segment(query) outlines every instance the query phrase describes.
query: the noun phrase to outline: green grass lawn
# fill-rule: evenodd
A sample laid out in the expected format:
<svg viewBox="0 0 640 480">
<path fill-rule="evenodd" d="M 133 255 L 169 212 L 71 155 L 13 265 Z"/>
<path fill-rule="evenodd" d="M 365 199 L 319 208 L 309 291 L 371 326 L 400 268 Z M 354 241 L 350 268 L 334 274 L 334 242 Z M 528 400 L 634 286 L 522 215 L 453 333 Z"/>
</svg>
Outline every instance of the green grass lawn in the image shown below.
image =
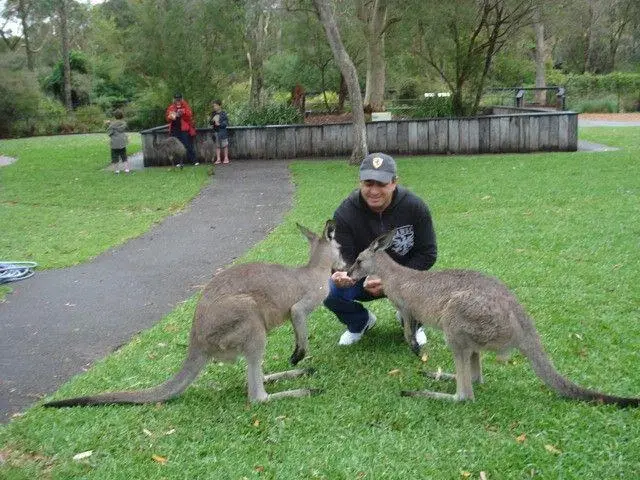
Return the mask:
<svg viewBox="0 0 640 480">
<path fill-rule="evenodd" d="M 420 369 L 451 371 L 453 362 L 440 333 L 430 330 L 426 362 L 411 354 L 387 300 L 370 304 L 380 321 L 360 343 L 345 349 L 336 345 L 343 328 L 324 307 L 309 317 L 310 357 L 301 363 L 318 369 L 315 375 L 266 387 L 271 392 L 303 385 L 325 390 L 321 395 L 257 405 L 247 405 L 244 360 L 230 366 L 213 363 L 181 397 L 164 405 L 94 407 L 52 410 L 35 407 L 0 429 L 0 478 L 191 479 L 201 478 L 336 479 L 448 479 L 485 477 L 489 479 L 539 478 L 588 479 L 636 478 L 640 469 L 640 411 L 563 400 L 540 383 L 523 357 L 516 354 L 508 365 L 499 364 L 491 353 L 484 358 L 485 384 L 475 387 L 475 403 L 455 404 L 399 396 L 399 390 L 427 387 L 454 392 L 454 384 L 438 384 L 419 375 Z M 618 152 L 399 158 L 400 182 L 421 195 L 432 208 L 439 244 L 438 268 L 474 268 L 500 277 L 514 290 L 536 322 L 544 345 L 560 372 L 584 386 L 626 396 L 640 396 L 639 360 L 640 306 L 640 128 L 582 128 L 579 138 L 618 147 Z M 195 296 L 132 342 L 62 387 L 54 398 L 125 388 L 139 388 L 160 383 L 179 368 L 186 350 L 187 336 L 196 300 Z M 257 260 L 293 264 L 305 261 L 306 242 L 293 225 L 296 221 L 318 231 L 343 197 L 356 186 L 357 169 L 338 161 L 294 162 L 292 166 L 296 190 L 293 208 L 281 225 L 239 261 Z M 91 168 L 76 168 L 85 185 L 132 183 L 135 192 L 152 179 L 167 178 L 161 170 L 117 179 L 101 170 L 106 161 L 94 158 Z M 285 369 L 294 344 L 290 325 L 272 332 L 265 360 L 266 372 Z M 193 168 L 196 179 L 181 184 L 188 193 L 167 202 L 148 225 L 180 206 L 201 186 L 205 173 Z M 30 203 L 49 205 L 36 192 L 7 194 L 11 177 L 0 169 L 3 183 L 2 209 L 13 208 L 8 198 L 31 195 Z M 119 211 L 115 200 L 102 210 L 98 200 L 67 205 L 61 193 L 57 202 L 61 212 L 94 203 L 99 216 Z M 17 256 L 22 235 L 1 244 Z M 39 236 L 47 221 L 36 219 L 32 231 Z M 111 239 L 118 242 L 131 237 L 124 233 Z M 74 455 L 91 451 L 84 459 L 74 460 Z M 0 152 L 10 154 L 2 142 Z"/>
</svg>

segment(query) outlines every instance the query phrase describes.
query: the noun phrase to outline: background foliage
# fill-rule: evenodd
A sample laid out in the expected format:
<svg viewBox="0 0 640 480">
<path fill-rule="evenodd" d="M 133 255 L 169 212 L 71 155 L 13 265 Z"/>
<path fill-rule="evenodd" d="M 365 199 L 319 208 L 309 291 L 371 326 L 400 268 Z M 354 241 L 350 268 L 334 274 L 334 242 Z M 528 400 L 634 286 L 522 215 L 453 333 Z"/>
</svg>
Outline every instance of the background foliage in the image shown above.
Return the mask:
<svg viewBox="0 0 640 480">
<path fill-rule="evenodd" d="M 252 117 L 252 124 L 289 122 L 285 107 L 293 87 L 300 84 L 311 97 L 330 91 L 329 99 L 308 103 L 312 109 L 333 110 L 345 107 L 338 102 L 341 78 L 310 0 L 281 0 L 274 2 L 203 0 L 108 0 L 96 5 L 69 0 L 7 0 L 0 2 L 0 15 L 7 21 L 0 26 L 0 70 L 3 99 L 0 135 L 7 137 L 48 133 L 93 131 L 114 109 L 124 107 L 130 127 L 139 129 L 164 123 L 163 113 L 174 91 L 182 91 L 196 113 L 198 125 L 204 127 L 212 98 L 222 99 L 228 112 L 241 115 L 230 120 L 237 125 Z M 425 92 L 449 91 L 444 74 L 452 79 L 451 65 L 466 64 L 467 74 L 460 99 L 464 108 L 473 102 L 473 90 L 484 62 L 481 56 L 460 56 L 470 38 L 478 4 L 511 9 L 518 4 L 538 8 L 544 29 L 546 83 L 567 86 L 569 109 L 637 110 L 640 96 L 640 4 L 633 0 L 570 0 L 559 3 L 548 0 L 493 0 L 449 2 L 375 2 L 386 5 L 386 25 L 383 34 L 385 62 L 385 102 L 389 105 L 404 99 L 420 100 Z M 526 22 L 506 35 L 502 48 L 493 56 L 487 78 L 481 88 L 533 86 L 535 79 L 533 17 L 526 17 Z M 363 91 L 369 66 L 366 9 L 372 6 L 361 0 L 334 2 L 344 43 L 358 70 Z M 63 114 L 51 104 L 61 100 L 63 86 L 59 4 L 67 4 L 73 109 L 97 105 L 79 116 L 71 112 Z M 426 51 L 433 51 L 435 63 L 426 62 Z M 259 20 L 262 36 L 252 35 Z M 434 108 L 419 104 L 428 113 Z M 251 91 L 260 96 L 253 100 Z"/>
</svg>

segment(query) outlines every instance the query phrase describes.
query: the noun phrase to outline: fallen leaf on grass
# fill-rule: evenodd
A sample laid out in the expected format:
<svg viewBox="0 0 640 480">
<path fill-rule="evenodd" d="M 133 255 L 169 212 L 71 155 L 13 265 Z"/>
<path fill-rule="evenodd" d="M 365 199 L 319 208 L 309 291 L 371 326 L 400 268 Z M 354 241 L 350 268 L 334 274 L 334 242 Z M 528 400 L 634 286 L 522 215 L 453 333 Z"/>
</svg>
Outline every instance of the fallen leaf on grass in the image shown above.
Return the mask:
<svg viewBox="0 0 640 480">
<path fill-rule="evenodd" d="M 163 465 L 165 465 L 168 461 L 167 457 L 165 457 L 158 455 L 155 454 L 151 456 L 154 461 Z"/>
<path fill-rule="evenodd" d="M 93 453 L 92 449 L 88 451 L 85 451 L 77 454 L 73 456 L 73 460 L 77 461 L 90 457 Z"/>
<path fill-rule="evenodd" d="M 256 472 L 263 473 L 265 469 L 265 467 L 260 465 L 256 466 L 255 465 L 254 469 Z"/>
<path fill-rule="evenodd" d="M 152 435 L 153 437 L 153 433 L 147 429 L 145 428 L 144 427 L 143 432 L 144 434 L 151 437 Z"/>
<path fill-rule="evenodd" d="M 402 373 L 400 369 L 393 369 L 389 371 L 388 374 L 389 375 L 393 376 L 394 375 L 398 375 Z"/>
<path fill-rule="evenodd" d="M 466 479 L 471 477 L 472 473 L 467 471 L 461 471 L 460 474 L 462 478 Z"/>
<path fill-rule="evenodd" d="M 421 356 L 421 360 L 424 364 L 425 363 L 428 361 L 428 357 L 429 358 L 427 353 L 425 353 Z"/>
<path fill-rule="evenodd" d="M 165 435 L 170 435 L 176 432 L 176 430 L 175 429 L 172 429 L 168 430 L 166 433 L 165 431 Z"/>
<path fill-rule="evenodd" d="M 548 444 L 544 446 L 546 451 L 552 454 L 560 454 L 563 452 L 553 445 Z"/>
<path fill-rule="evenodd" d="M 520 444 L 524 443 L 526 441 L 526 437 L 527 438 L 525 433 L 523 433 L 517 437 L 516 438 L 516 442 Z"/>
<path fill-rule="evenodd" d="M 487 480 L 488 478 L 486 472 L 482 471 L 480 473 L 480 479 L 483 480 Z"/>
</svg>

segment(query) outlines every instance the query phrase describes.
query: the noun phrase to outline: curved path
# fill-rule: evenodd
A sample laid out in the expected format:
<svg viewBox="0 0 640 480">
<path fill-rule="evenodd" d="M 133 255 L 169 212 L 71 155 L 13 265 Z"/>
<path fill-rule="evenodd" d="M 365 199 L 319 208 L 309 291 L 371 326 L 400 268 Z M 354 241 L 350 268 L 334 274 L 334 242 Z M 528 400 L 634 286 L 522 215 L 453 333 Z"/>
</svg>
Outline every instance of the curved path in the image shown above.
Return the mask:
<svg viewBox="0 0 640 480">
<path fill-rule="evenodd" d="M 89 263 L 64 269 L 39 271 L 31 278 L 10 284 L 13 291 L 0 307 L 0 422 L 5 422 L 35 402 L 43 395 L 55 391 L 60 385 L 124 343 L 139 331 L 150 327 L 173 309 L 177 303 L 187 299 L 209 280 L 217 269 L 226 266 L 262 239 L 281 222 L 291 205 L 293 190 L 287 161 L 271 160 L 236 161 L 218 168 L 213 179 L 184 211 L 168 218 L 143 235 L 101 255 Z"/>
</svg>

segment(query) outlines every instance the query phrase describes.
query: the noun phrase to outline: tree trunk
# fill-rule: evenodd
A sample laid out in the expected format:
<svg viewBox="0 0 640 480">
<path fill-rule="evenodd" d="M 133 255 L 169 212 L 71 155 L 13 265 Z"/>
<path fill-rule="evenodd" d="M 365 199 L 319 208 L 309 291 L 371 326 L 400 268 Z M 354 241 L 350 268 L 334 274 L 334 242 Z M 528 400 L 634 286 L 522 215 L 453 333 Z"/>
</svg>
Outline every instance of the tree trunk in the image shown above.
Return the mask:
<svg viewBox="0 0 640 480">
<path fill-rule="evenodd" d="M 24 38 L 25 51 L 27 59 L 27 66 L 30 71 L 34 71 L 35 69 L 34 53 L 31 47 L 30 40 L 30 35 L 28 23 L 28 12 L 27 5 L 25 0 L 19 0 L 17 7 L 17 13 L 20 19 L 22 30 L 23 40 Z"/>
<path fill-rule="evenodd" d="M 545 69 L 545 53 L 544 30 L 544 25 L 541 20 L 540 10 L 541 6 L 537 6 L 534 11 L 535 50 L 535 88 L 546 88 Z M 544 106 L 546 103 L 546 91 L 544 90 L 536 91 L 535 97 L 537 105 Z"/>
<path fill-rule="evenodd" d="M 366 129 L 362 98 L 359 86 L 357 71 L 349 55 L 344 47 L 330 3 L 330 0 L 312 0 L 321 22 L 323 25 L 333 54 L 336 62 L 339 66 L 341 72 L 345 79 L 350 98 L 353 117 L 353 138 L 354 142 L 353 149 L 349 162 L 351 164 L 360 164 L 368 152 Z"/>
<path fill-rule="evenodd" d="M 367 44 L 367 67 L 366 82 L 364 104 L 370 107 L 371 111 L 380 111 L 384 110 L 384 96 L 386 77 L 385 33 L 387 18 L 387 9 L 386 0 L 375 0 L 369 10 L 365 13 L 364 6 L 360 6 L 361 11 L 360 16 L 362 21 L 365 22 L 365 33 Z"/>
<path fill-rule="evenodd" d="M 262 91 L 264 84 L 264 68 L 265 46 L 269 25 L 269 13 L 264 10 L 263 2 L 259 1 L 252 5 L 247 4 L 247 12 L 246 29 L 247 57 L 249 65 L 250 77 L 250 91 L 249 104 L 251 108 L 258 108 L 262 106 Z"/>
<path fill-rule="evenodd" d="M 69 42 L 69 37 L 67 21 L 68 19 L 67 0 L 59 0 L 58 5 L 58 9 L 60 29 L 60 33 L 62 45 L 63 71 L 63 87 L 64 103 L 67 111 L 71 111 L 73 108 L 72 102 L 71 83 L 70 49 Z"/>
</svg>

